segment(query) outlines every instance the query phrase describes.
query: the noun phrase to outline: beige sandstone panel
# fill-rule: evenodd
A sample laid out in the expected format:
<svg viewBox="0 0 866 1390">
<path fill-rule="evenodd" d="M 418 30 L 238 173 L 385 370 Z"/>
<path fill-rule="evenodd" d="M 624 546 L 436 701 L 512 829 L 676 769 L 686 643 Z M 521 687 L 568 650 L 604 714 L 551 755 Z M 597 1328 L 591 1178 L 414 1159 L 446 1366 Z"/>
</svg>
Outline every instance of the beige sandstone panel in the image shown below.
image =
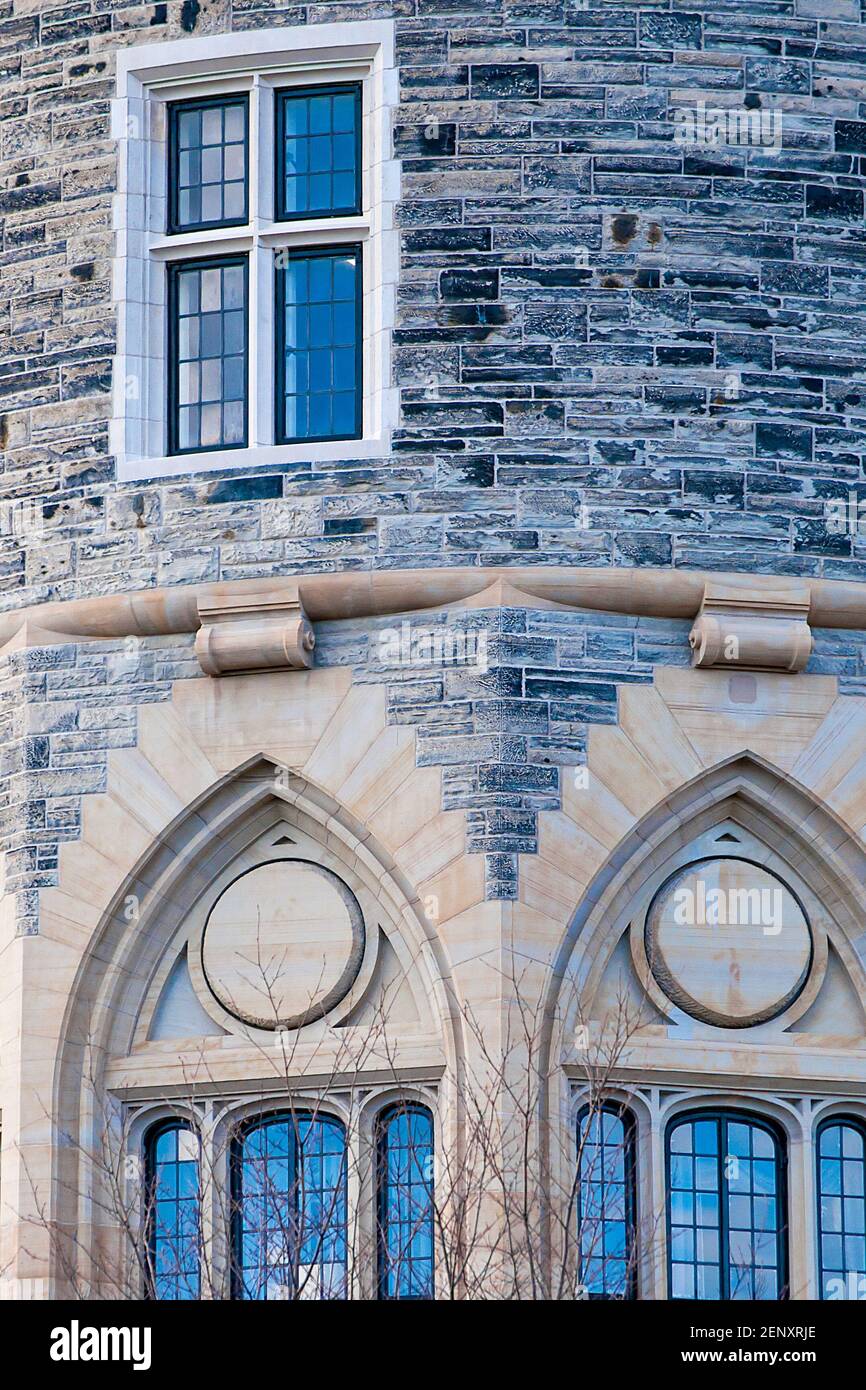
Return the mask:
<svg viewBox="0 0 866 1390">
<path fill-rule="evenodd" d="M 441 769 L 429 767 L 415 770 L 367 820 L 370 830 L 389 851 L 396 855 L 397 849 L 413 837 L 442 812 Z"/>
<path fill-rule="evenodd" d="M 529 859 L 537 858 L 572 878 L 577 893 L 581 893 L 609 854 L 609 847 L 601 842 L 575 821 L 578 806 L 575 802 L 570 814 L 565 811 L 547 811 L 539 818 L 538 839 L 538 856 L 524 856 Z M 571 769 L 565 769 L 564 776 Z"/>
<path fill-rule="evenodd" d="M 836 699 L 837 683 L 834 677 L 804 675 L 727 673 L 720 671 L 683 670 L 657 667 L 654 672 L 655 687 L 706 767 L 748 750 L 786 771 L 792 769 L 806 744 L 811 741 Z"/>
<path fill-rule="evenodd" d="M 304 777 L 332 793 L 346 780 L 385 726 L 386 695 L 383 686 L 352 686 L 334 713 L 302 770 Z"/>
<path fill-rule="evenodd" d="M 459 860 L 450 862 L 443 870 L 424 879 L 416 885 L 425 915 L 435 925 L 456 916 L 475 905 L 484 901 L 485 883 L 485 861 L 483 855 L 464 854 Z"/>
<path fill-rule="evenodd" d="M 862 838 L 866 838 L 866 757 L 863 757 L 828 795 L 826 799 L 827 805 Z"/>
<path fill-rule="evenodd" d="M 520 855 L 518 888 L 520 900 L 547 913 L 562 923 L 563 928 L 570 921 L 587 885 L 606 858 L 606 851 L 582 832 L 569 817 L 560 812 L 548 811 L 539 816 L 538 833 L 538 855 Z"/>
<path fill-rule="evenodd" d="M 220 772 L 229 772 L 261 752 L 290 768 L 298 769 L 307 761 L 350 686 L 352 673 L 343 668 L 274 672 L 220 679 L 205 678 L 176 682 L 173 691 L 173 708 L 202 752 Z"/>
<path fill-rule="evenodd" d="M 152 846 L 155 832 L 134 810 L 117 799 L 114 794 L 91 796 L 83 799 L 81 839 L 101 852 L 107 851 L 111 855 L 112 844 L 122 846 L 118 852 L 126 859 L 127 853 L 133 862 L 148 852 Z"/>
<path fill-rule="evenodd" d="M 824 800 L 847 774 L 863 761 L 866 744 L 866 700 L 841 695 L 836 700 L 809 744 L 803 750 L 792 769 L 793 774 L 800 783 L 810 789 L 817 798 Z"/>
<path fill-rule="evenodd" d="M 586 768 L 563 768 L 561 775 L 561 811 L 584 831 L 588 840 L 593 841 L 593 854 L 598 848 L 607 853 L 616 846 L 634 825 L 636 816 L 605 782 L 596 767 L 587 764 Z M 540 825 L 550 812 L 540 812 Z"/>
<path fill-rule="evenodd" d="M 155 838 L 177 817 L 183 813 L 196 795 L 192 788 L 199 785 L 197 778 L 186 788 L 181 781 L 176 792 L 163 775 L 163 768 L 171 765 L 172 749 L 155 750 L 156 766 L 137 749 L 122 749 L 124 756 L 110 760 L 111 775 L 108 795 L 135 818 Z M 122 857 L 125 861 L 129 855 L 124 847 Z"/>
<path fill-rule="evenodd" d="M 387 803 L 405 781 L 416 773 L 415 747 L 415 731 L 406 725 L 385 727 L 366 749 L 357 764 L 337 788 L 334 798 L 344 805 L 350 805 L 358 819 L 365 821 Z"/>
<path fill-rule="evenodd" d="M 660 801 L 669 788 L 664 772 L 647 762 L 619 726 L 590 726 L 587 739 L 587 760 L 591 775 L 589 794 L 592 795 L 594 778 L 597 774 L 605 784 L 614 788 L 620 800 L 636 818 L 641 817 Z"/>
<path fill-rule="evenodd" d="M 203 793 L 218 780 L 218 772 L 196 743 L 190 740 L 188 729 L 180 719 L 172 704 L 163 703 L 141 706 L 138 717 L 138 748 L 142 755 L 160 768 L 162 777 L 186 805 L 195 796 Z"/>
<path fill-rule="evenodd" d="M 697 776 L 702 770 L 701 760 L 657 690 L 652 687 L 624 684 L 618 690 L 618 722 L 620 727 L 648 763 L 669 788 L 673 789 Z"/>
<path fill-rule="evenodd" d="M 546 974 L 561 942 L 567 921 L 573 915 L 574 907 L 579 899 L 572 899 L 572 907 L 566 918 L 564 914 L 564 895 L 557 901 L 545 901 L 538 878 L 531 877 L 525 892 L 520 887 L 517 900 L 507 904 L 508 935 L 507 944 L 513 949 L 518 960 L 518 965 L 532 961 L 541 965 Z M 531 994 L 530 1001 L 534 1006 L 541 993 L 539 974 L 539 989 Z"/>
<path fill-rule="evenodd" d="M 318 865 L 277 859 L 246 872 L 226 888 L 210 911 L 202 942 L 202 962 L 208 986 L 221 1005 L 242 1021 L 265 1028 L 294 1027 L 324 1013 L 346 995 L 358 973 L 364 950 L 363 918 L 355 898 L 334 874 Z"/>
<path fill-rule="evenodd" d="M 462 812 L 440 812 L 434 817 L 426 821 L 420 829 L 394 851 L 397 863 L 413 884 L 423 883 L 465 854 L 465 818 Z"/>
</svg>

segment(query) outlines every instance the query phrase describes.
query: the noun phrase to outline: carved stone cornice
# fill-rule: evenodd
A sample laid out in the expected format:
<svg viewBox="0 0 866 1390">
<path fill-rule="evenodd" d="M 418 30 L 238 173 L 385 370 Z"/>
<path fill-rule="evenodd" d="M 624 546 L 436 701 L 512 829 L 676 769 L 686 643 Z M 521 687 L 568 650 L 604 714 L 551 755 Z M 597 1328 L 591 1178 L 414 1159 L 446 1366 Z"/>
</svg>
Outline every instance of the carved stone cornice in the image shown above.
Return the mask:
<svg viewBox="0 0 866 1390">
<path fill-rule="evenodd" d="M 866 583 L 662 569 L 517 566 L 505 568 L 424 569 L 287 576 L 133 592 L 36 605 L 0 615 L 0 651 L 63 643 L 200 632 L 197 648 L 205 670 L 213 674 L 310 666 L 312 659 L 311 623 L 407 613 L 453 606 L 581 609 L 666 619 L 694 620 L 692 643 L 696 665 L 771 671 L 802 670 L 810 651 L 809 626 L 866 630 Z M 724 656 L 726 635 L 738 640 L 727 649 L 738 656 Z"/>
<path fill-rule="evenodd" d="M 733 584 L 722 580 L 707 581 L 701 606 L 689 636 L 693 666 L 704 668 L 797 672 L 805 668 L 812 650 L 812 637 L 809 625 L 810 595 L 808 584 L 758 588 L 742 581 Z"/>
</svg>

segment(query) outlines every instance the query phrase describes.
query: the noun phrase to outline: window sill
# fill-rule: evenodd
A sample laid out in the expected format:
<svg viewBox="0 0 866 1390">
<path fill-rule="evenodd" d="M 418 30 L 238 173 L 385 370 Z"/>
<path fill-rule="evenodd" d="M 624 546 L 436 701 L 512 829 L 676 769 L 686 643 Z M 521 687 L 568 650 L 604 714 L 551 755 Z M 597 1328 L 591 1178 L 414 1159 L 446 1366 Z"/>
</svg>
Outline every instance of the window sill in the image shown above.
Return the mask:
<svg viewBox="0 0 866 1390">
<path fill-rule="evenodd" d="M 256 234 L 261 243 L 269 246 L 341 243 L 345 240 L 364 239 L 370 235 L 370 220 L 362 215 L 347 216 L 278 223 L 259 220 L 254 224 L 248 223 L 173 234 L 151 234 L 148 245 L 149 253 L 159 259 L 171 259 L 189 256 L 191 252 L 202 253 L 217 250 L 249 250 Z"/>
<path fill-rule="evenodd" d="M 140 481 L 166 477 L 222 471 L 243 472 L 300 462 L 325 463 L 387 457 L 390 445 L 387 437 L 334 441 L 311 441 L 307 443 L 224 449 L 163 457 L 118 459 L 118 481 Z"/>
</svg>

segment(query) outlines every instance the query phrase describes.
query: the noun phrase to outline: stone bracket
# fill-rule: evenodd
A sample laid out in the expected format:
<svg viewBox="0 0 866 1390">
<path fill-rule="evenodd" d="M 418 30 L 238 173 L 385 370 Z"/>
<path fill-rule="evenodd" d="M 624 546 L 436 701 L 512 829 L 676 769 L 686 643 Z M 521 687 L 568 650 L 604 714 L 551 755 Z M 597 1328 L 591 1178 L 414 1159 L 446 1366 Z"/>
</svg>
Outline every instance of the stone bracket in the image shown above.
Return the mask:
<svg viewBox="0 0 866 1390">
<path fill-rule="evenodd" d="M 757 589 L 744 582 L 742 586 L 709 580 L 706 584 L 702 602 L 689 636 L 693 666 L 771 672 L 799 672 L 805 668 L 812 650 L 812 636 L 809 624 L 810 592 L 808 584 L 787 584 Z"/>
<path fill-rule="evenodd" d="M 195 642 L 196 655 L 205 675 L 218 676 L 264 671 L 309 668 L 312 664 L 315 635 L 298 596 L 236 592 L 227 588 L 221 592 L 198 597 L 198 612 L 200 623 Z"/>
</svg>

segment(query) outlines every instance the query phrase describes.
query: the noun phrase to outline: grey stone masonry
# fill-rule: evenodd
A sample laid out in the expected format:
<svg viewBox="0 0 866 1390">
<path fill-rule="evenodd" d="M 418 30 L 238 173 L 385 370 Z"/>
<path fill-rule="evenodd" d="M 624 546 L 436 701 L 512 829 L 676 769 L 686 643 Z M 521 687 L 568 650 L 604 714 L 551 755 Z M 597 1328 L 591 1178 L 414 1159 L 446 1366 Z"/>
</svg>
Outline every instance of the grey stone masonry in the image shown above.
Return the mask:
<svg viewBox="0 0 866 1390">
<path fill-rule="evenodd" d="M 866 27 L 856 0 L 727 0 L 690 4 L 549 0 L 349 0 L 283 6 L 273 0 L 189 0 L 127 5 L 120 0 L 2 0 L 0 7 L 0 601 L 3 607 L 127 588 L 305 570 L 510 563 L 680 566 L 866 579 L 866 541 L 859 527 L 829 527 L 827 503 L 866 499 L 866 229 L 863 224 L 866 146 Z M 287 466 L 118 486 L 106 439 L 115 320 L 111 297 L 112 203 L 118 165 L 108 123 L 117 49 L 169 37 L 370 17 L 395 17 L 402 92 L 392 140 L 402 166 L 401 271 L 392 367 L 402 410 L 389 457 L 358 463 L 304 461 Z"/>
<path fill-rule="evenodd" d="M 718 0 L 707 4 L 540 0 L 347 0 L 284 6 L 273 0 L 180 0 L 134 5 L 117 0 L 0 0 L 0 608 L 154 586 L 312 571 L 481 565 L 668 566 L 866 580 L 866 23 L 856 0 Z M 401 91 L 392 139 L 402 170 L 399 285 L 392 357 L 401 410 L 389 455 L 378 460 L 292 463 L 119 485 L 107 433 L 116 327 L 111 280 L 117 155 L 108 120 L 118 49 L 167 38 L 373 17 L 396 19 Z M 652 679 L 652 665 L 686 663 L 688 623 L 512 609 L 320 625 L 317 662 L 352 666 L 356 680 L 386 684 L 390 719 L 416 726 L 419 762 L 443 769 L 443 805 L 465 810 L 472 851 L 486 856 L 489 896 L 514 896 L 518 855 L 535 851 L 538 809 L 558 805 L 563 777 L 582 765 L 589 726 L 615 720 L 618 685 Z M 0 824 L 22 932 L 36 930 L 38 889 L 55 881 L 58 844 L 80 832 L 81 799 L 104 788 L 109 750 L 134 744 L 138 704 L 169 698 L 171 681 L 199 674 L 190 637 L 14 652 L 0 669 Z M 843 693 L 866 694 L 865 634 L 819 631 L 809 671 L 838 675 Z"/>
<path fill-rule="evenodd" d="M 536 852 L 537 810 L 559 806 L 562 777 L 582 775 L 589 726 L 616 721 L 616 687 L 632 681 L 650 682 L 653 665 L 686 665 L 688 623 L 576 612 L 508 610 L 414 614 L 411 618 L 319 624 L 317 664 L 352 668 L 354 681 L 386 685 L 389 721 L 418 729 L 417 758 L 422 765 L 442 767 L 443 807 L 466 811 L 469 851 L 485 855 L 487 896 L 508 899 L 517 893 L 518 854 Z M 6 891 L 15 894 L 20 933 L 37 932 L 39 889 L 55 884 L 59 845 L 80 835 L 82 799 L 105 789 L 109 751 L 136 745 L 138 706 L 170 698 L 172 681 L 201 676 L 190 637 L 59 646 L 14 653 L 0 662 L 0 843 L 6 847 Z M 809 671 L 837 676 L 842 694 L 866 695 L 866 633 L 817 631 Z"/>
</svg>

